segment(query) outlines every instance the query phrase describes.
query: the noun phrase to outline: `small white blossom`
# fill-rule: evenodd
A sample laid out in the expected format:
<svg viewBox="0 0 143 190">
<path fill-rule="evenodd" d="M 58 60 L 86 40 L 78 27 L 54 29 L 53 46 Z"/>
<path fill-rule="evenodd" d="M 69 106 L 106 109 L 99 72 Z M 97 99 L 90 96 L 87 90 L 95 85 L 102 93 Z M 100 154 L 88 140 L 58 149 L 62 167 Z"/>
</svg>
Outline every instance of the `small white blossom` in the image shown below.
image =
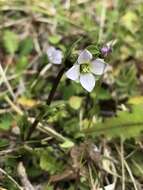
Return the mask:
<svg viewBox="0 0 143 190">
<path fill-rule="evenodd" d="M 70 79 L 75 81 L 79 81 L 81 83 L 82 87 L 86 89 L 89 92 L 91 92 L 93 89 L 95 85 L 96 81 L 96 76 L 99 76 L 103 74 L 105 69 L 106 65 L 104 61 L 104 60 L 97 58 L 99 59 L 92 60 L 92 54 L 87 50 L 85 50 L 81 52 L 76 63 L 66 72 L 66 76 Z"/>
<path fill-rule="evenodd" d="M 52 46 L 48 48 L 47 53 L 48 58 L 50 62 L 50 63 L 57 64 L 61 64 L 62 62 L 63 55 L 62 51 L 59 50 Z"/>
</svg>

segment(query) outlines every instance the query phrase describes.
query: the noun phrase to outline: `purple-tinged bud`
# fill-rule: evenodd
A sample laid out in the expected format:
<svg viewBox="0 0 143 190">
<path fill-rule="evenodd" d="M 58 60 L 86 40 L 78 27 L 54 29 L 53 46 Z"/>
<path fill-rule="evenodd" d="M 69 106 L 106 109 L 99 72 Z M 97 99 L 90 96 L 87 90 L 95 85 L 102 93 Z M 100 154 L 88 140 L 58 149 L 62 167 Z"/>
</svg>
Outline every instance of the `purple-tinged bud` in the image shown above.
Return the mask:
<svg viewBox="0 0 143 190">
<path fill-rule="evenodd" d="M 101 54 L 105 57 L 109 55 L 112 51 L 113 47 L 117 42 L 117 39 L 113 40 L 112 40 L 105 44 L 101 49 Z"/>
<path fill-rule="evenodd" d="M 104 57 L 108 56 L 111 52 L 112 51 L 111 46 L 107 45 L 106 45 L 101 48 L 101 52 Z"/>
</svg>

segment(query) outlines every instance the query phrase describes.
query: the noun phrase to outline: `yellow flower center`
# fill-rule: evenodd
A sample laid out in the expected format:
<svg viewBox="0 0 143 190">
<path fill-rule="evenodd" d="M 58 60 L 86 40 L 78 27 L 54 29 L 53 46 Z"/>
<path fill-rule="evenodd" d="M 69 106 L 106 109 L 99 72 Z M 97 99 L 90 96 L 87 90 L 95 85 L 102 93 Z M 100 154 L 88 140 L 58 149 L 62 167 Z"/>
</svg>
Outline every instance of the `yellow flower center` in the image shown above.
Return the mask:
<svg viewBox="0 0 143 190">
<path fill-rule="evenodd" d="M 85 64 L 81 64 L 80 67 L 80 72 L 83 73 L 89 73 L 90 71 L 90 64 L 88 63 L 83 63 Z"/>
</svg>

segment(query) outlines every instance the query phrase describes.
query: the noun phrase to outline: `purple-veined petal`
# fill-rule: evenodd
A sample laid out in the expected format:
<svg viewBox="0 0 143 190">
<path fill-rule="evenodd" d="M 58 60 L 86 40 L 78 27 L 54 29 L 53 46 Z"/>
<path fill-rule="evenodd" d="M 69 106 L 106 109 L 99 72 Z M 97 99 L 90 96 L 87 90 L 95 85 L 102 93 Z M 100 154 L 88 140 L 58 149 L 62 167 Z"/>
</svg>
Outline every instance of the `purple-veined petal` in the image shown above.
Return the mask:
<svg viewBox="0 0 143 190">
<path fill-rule="evenodd" d="M 88 74 L 81 74 L 80 77 L 80 82 L 83 88 L 84 88 L 89 92 L 91 92 L 93 89 L 95 85 L 96 80 L 95 79 L 94 75 L 90 73 L 86 73 Z"/>
<path fill-rule="evenodd" d="M 97 59 L 91 62 L 91 72 L 95 74 L 96 75 L 102 75 L 104 72 L 106 65 L 104 61 L 105 60 L 99 59 Z"/>
<path fill-rule="evenodd" d="M 87 50 L 83 50 L 80 54 L 78 58 L 78 63 L 80 64 L 88 62 L 92 59 L 92 54 Z"/>
<path fill-rule="evenodd" d="M 72 66 L 66 73 L 67 78 L 71 79 L 72 80 L 77 81 L 79 79 L 80 71 L 80 65 L 75 64 L 75 65 Z"/>
</svg>

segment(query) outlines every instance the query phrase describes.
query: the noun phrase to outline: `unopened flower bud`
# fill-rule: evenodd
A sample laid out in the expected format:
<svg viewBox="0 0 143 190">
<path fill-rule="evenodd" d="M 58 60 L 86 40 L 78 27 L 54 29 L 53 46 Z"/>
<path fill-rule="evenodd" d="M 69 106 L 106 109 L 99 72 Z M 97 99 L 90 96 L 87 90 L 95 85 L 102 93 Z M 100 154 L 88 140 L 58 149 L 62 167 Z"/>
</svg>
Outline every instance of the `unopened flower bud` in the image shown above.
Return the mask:
<svg viewBox="0 0 143 190">
<path fill-rule="evenodd" d="M 106 45 L 101 48 L 101 52 L 104 57 L 108 56 L 111 52 L 112 51 L 111 46 L 107 45 Z"/>
</svg>

